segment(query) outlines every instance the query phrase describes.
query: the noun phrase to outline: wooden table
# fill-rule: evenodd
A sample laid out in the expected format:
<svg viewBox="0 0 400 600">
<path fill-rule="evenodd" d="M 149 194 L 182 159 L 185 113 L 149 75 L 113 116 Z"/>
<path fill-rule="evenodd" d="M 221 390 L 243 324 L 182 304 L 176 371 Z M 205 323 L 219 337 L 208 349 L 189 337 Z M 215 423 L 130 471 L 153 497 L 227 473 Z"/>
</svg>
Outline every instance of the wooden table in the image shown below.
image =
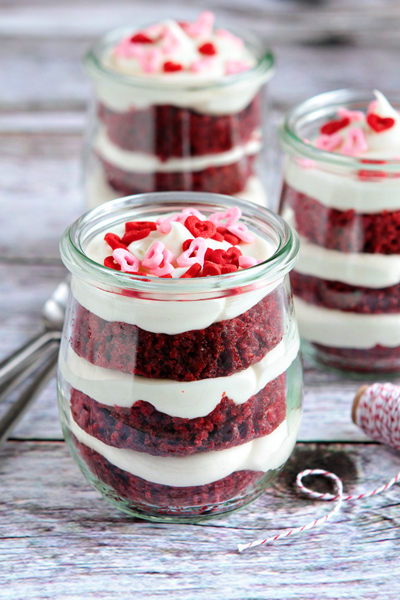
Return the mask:
<svg viewBox="0 0 400 600">
<path fill-rule="evenodd" d="M 55 381 L 51 382 L 0 452 L 0 596 L 1 600 L 119 598 L 208 598 L 212 600 L 399 598 L 400 492 L 398 487 L 372 499 L 346 505 L 332 522 L 320 529 L 239 555 L 236 544 L 280 532 L 325 514 L 332 506 L 302 498 L 294 487 L 295 474 L 304 468 L 323 467 L 342 477 L 346 493 L 359 493 L 382 484 L 400 469 L 400 454 L 370 441 L 350 421 L 350 406 L 359 382 L 323 373 L 306 366 L 304 416 L 298 443 L 290 461 L 272 489 L 247 508 L 229 517 L 195 525 L 157 525 L 129 518 L 111 508 L 84 480 L 63 442 L 57 416 Z M 86 105 L 90 88 L 80 66 L 80 57 L 93 39 L 107 29 L 128 22 L 147 22 L 169 15 L 193 18 L 206 3 L 177 2 L 173 7 L 157 1 L 45 0 L 0 0 L 0 191 L 1 196 L 0 277 L 0 359 L 39 330 L 41 306 L 65 274 L 58 252 L 58 241 L 64 228 L 85 209 L 80 180 L 80 155 Z M 398 85 L 400 5 L 389 0 L 305 2 L 263 0 L 221 1 L 207 3 L 217 8 L 217 15 L 257 31 L 273 46 L 277 59 L 277 74 L 270 84 L 271 122 L 274 127 L 287 107 L 318 92 L 349 86 L 394 90 Z M 281 158 L 273 136 L 270 155 L 270 199 L 275 206 L 279 191 Z"/>
</svg>

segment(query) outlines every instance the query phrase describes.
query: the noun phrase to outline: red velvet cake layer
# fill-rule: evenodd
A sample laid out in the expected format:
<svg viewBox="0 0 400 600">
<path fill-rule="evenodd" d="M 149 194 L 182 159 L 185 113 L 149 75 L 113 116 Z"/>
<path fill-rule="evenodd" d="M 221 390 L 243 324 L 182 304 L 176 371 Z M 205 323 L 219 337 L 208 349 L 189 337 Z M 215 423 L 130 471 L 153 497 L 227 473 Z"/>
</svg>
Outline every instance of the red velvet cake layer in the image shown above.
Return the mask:
<svg viewBox="0 0 400 600">
<path fill-rule="evenodd" d="M 172 157 L 182 157 L 195 156 L 225 152 L 236 146 L 245 144 L 250 138 L 254 130 L 261 126 L 261 105 L 259 93 L 248 106 L 239 113 L 227 115 L 214 115 L 202 114 L 190 109 L 167 105 L 155 105 L 143 110 L 132 110 L 122 113 L 114 112 L 101 103 L 98 107 L 98 114 L 101 122 L 105 125 L 109 139 L 124 150 L 146 153 L 157 156 L 162 160 Z"/>
<path fill-rule="evenodd" d="M 397 285 L 379 289 L 348 285 L 342 282 L 326 280 L 292 271 L 290 277 L 293 294 L 307 302 L 330 309 L 335 309 L 350 312 L 366 314 L 400 313 L 400 284 Z"/>
<path fill-rule="evenodd" d="M 120 497 L 134 503 L 136 509 L 149 513 L 153 507 L 158 514 L 173 515 L 178 516 L 180 512 L 185 516 L 226 512 L 227 506 L 214 506 L 228 502 L 233 504 L 232 508 L 238 507 L 248 502 L 261 492 L 262 486 L 257 486 L 261 479 L 265 478 L 266 474 L 262 472 L 245 470 L 236 472 L 218 481 L 201 486 L 179 487 L 166 486 L 149 482 L 120 469 L 112 464 L 100 454 L 75 440 L 75 445 L 88 467 L 99 480 L 111 488 Z M 198 510 L 190 511 L 192 507 Z M 237 498 L 237 507 L 234 503 Z"/>
<path fill-rule="evenodd" d="M 285 202 L 285 207 L 291 207 L 295 214 L 295 221 L 294 225 L 300 235 L 317 245 L 342 252 L 350 252 L 390 254 L 400 254 L 400 211 L 389 212 L 385 210 L 379 213 L 367 214 L 356 213 L 354 210 L 340 211 L 326 206 L 304 194 L 297 191 L 285 184 L 282 196 Z"/>
<path fill-rule="evenodd" d="M 75 302 L 70 343 L 76 353 L 93 364 L 102 367 L 151 378 L 170 379 L 178 381 L 188 381 L 227 376 L 242 370 L 258 362 L 281 341 L 283 334 L 284 289 L 280 286 L 250 309 L 237 317 L 215 323 L 205 329 L 188 331 L 177 335 L 160 334 L 149 332 L 127 323 L 106 321 L 90 312 Z"/>
<path fill-rule="evenodd" d="M 108 445 L 120 448 L 126 448 L 158 456 L 185 456 L 202 452 L 225 449 L 246 443 L 256 438 L 268 435 L 282 423 L 286 414 L 285 387 L 285 374 L 282 374 L 243 404 L 237 405 L 225 395 L 213 411 L 206 416 L 192 419 L 173 417 L 158 411 L 148 402 L 138 401 L 130 408 L 103 405 L 76 389 L 71 388 L 71 409 L 73 417 L 81 429 Z"/>
<path fill-rule="evenodd" d="M 390 373 L 399 371 L 400 346 L 394 347 L 385 347 L 378 345 L 370 349 L 344 348 L 336 348 L 313 343 L 312 345 L 319 351 L 318 355 L 318 359 L 320 363 L 332 368 L 337 368 L 341 370 L 356 371 L 362 373 L 373 373 L 377 371 Z"/>
<path fill-rule="evenodd" d="M 191 191 L 217 193 L 230 195 L 238 193 L 244 189 L 248 179 L 253 173 L 254 155 L 243 157 L 240 161 L 232 164 L 220 166 L 212 166 L 200 171 L 162 172 L 145 173 L 125 171 L 105 161 L 99 155 L 98 157 L 103 167 L 107 184 L 121 195 L 127 195 L 160 191 Z"/>
</svg>

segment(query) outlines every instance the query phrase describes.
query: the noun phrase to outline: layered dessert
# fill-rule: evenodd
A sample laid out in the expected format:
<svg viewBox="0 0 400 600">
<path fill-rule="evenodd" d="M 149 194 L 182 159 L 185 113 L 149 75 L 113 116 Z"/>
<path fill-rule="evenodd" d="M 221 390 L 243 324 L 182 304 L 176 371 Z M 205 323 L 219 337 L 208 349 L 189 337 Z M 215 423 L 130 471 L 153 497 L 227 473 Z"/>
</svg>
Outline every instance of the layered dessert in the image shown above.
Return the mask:
<svg viewBox="0 0 400 600">
<path fill-rule="evenodd" d="M 87 72 L 93 80 L 97 96 L 95 129 L 91 134 L 87 150 L 86 188 L 90 207 L 119 196 L 156 191 L 187 190 L 235 195 L 264 205 L 266 200 L 263 186 L 255 171 L 255 163 L 262 146 L 262 121 L 261 88 L 271 74 L 272 57 L 251 47 L 240 37 L 214 24 L 214 14 L 204 11 L 194 23 L 169 20 L 134 31 L 113 32 L 86 59 Z"/>
<path fill-rule="evenodd" d="M 400 365 L 400 115 L 380 92 L 376 91 L 375 97 L 364 110 L 338 106 L 332 118 L 321 123 L 318 135 L 302 142 L 321 150 L 321 162 L 299 155 L 287 159 L 281 211 L 283 216 L 290 220 L 300 234 L 301 242 L 300 258 L 291 276 L 297 316 L 301 335 L 318 361 L 328 366 L 357 371 L 398 371 Z"/>
<path fill-rule="evenodd" d="M 271 242 L 252 232 L 241 219 L 241 211 L 237 207 L 208 214 L 188 206 L 179 212 L 121 222 L 95 234 L 84 249 L 87 259 L 113 273 L 124 273 L 150 287 L 163 280 L 163 287 L 179 280 L 198 282 L 195 300 L 176 293 L 173 300 L 166 300 L 166 295 L 152 299 L 133 289 L 116 289 L 106 285 L 96 286 L 73 276 L 69 336 L 61 351 L 60 369 L 65 386 L 67 427 L 81 462 L 108 497 L 141 515 L 183 518 L 218 514 L 238 507 L 259 495 L 270 478 L 283 467 L 294 446 L 300 420 L 301 381 L 293 382 L 293 373 L 298 373 L 299 341 L 296 324 L 290 320 L 290 300 L 284 276 L 279 275 L 266 285 L 234 288 L 227 294 L 215 293 L 210 297 L 202 297 L 200 290 L 206 278 L 232 277 L 256 266 L 272 256 L 274 252 Z"/>
</svg>

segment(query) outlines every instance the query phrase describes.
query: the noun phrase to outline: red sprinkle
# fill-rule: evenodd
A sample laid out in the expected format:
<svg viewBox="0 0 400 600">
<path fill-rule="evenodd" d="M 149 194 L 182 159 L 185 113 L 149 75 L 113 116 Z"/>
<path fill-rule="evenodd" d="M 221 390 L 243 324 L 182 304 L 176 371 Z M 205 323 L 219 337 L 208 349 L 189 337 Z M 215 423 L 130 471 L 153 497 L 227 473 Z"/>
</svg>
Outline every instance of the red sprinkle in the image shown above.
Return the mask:
<svg viewBox="0 0 400 600">
<path fill-rule="evenodd" d="M 238 270 L 238 268 L 236 265 L 232 264 L 223 264 L 225 265 L 221 265 L 221 274 L 225 274 L 234 272 Z"/>
<path fill-rule="evenodd" d="M 363 181 L 371 180 L 375 180 L 382 179 L 387 177 L 387 173 L 380 171 L 359 170 L 357 174 L 359 179 Z"/>
<path fill-rule="evenodd" d="M 186 239 L 182 244 L 182 250 L 184 251 L 188 250 L 188 249 L 190 245 L 193 240 L 194 239 Z"/>
<path fill-rule="evenodd" d="M 183 66 L 179 63 L 175 63 L 171 61 L 166 61 L 163 66 L 163 71 L 166 72 L 175 72 L 183 70 Z"/>
<path fill-rule="evenodd" d="M 217 264 L 222 265 L 227 265 L 225 264 L 234 265 L 239 268 L 239 258 L 242 254 L 241 250 L 237 248 L 232 247 L 227 250 L 219 249 L 213 251 L 211 261 Z"/>
<path fill-rule="evenodd" d="M 220 275 L 221 273 L 221 266 L 210 261 L 205 261 L 203 267 L 202 276 L 211 276 Z"/>
<path fill-rule="evenodd" d="M 217 232 L 211 239 L 215 240 L 220 242 L 224 240 L 224 236 L 220 233 Z"/>
<path fill-rule="evenodd" d="M 159 276 L 159 278 L 172 278 L 172 276 L 170 273 L 165 275 Z"/>
<path fill-rule="evenodd" d="M 322 126 L 320 130 L 321 134 L 327 135 L 331 135 L 342 129 L 350 124 L 350 119 L 346 117 L 340 120 L 333 120 L 326 123 Z"/>
<path fill-rule="evenodd" d="M 373 113 L 369 113 L 366 118 L 368 124 L 374 131 L 378 133 L 389 129 L 394 126 L 395 122 L 394 118 L 389 117 L 385 118 L 379 116 L 379 115 Z"/>
<path fill-rule="evenodd" d="M 104 238 L 106 242 L 113 250 L 118 248 L 122 248 L 127 249 L 126 245 L 122 243 L 120 237 L 113 233 L 107 233 Z"/>
<path fill-rule="evenodd" d="M 133 242 L 142 239 L 146 237 L 150 234 L 150 229 L 142 229 L 138 230 L 132 230 L 125 233 L 121 241 L 127 246 Z"/>
<path fill-rule="evenodd" d="M 216 231 L 216 226 L 210 221 L 202 221 L 197 217 L 193 215 L 189 215 L 186 220 L 184 224 L 186 227 L 195 238 L 200 237 L 205 238 L 203 239 L 211 238 L 215 235 Z"/>
<path fill-rule="evenodd" d="M 137 33 L 130 38 L 130 42 L 134 43 L 151 44 L 153 43 L 153 40 L 145 34 L 143 33 Z"/>
<path fill-rule="evenodd" d="M 149 221 L 134 221 L 130 222 L 126 222 L 125 227 L 125 232 L 132 231 L 132 230 L 136 231 L 144 229 L 149 229 L 153 231 L 157 230 L 157 226 L 155 222 Z"/>
<path fill-rule="evenodd" d="M 205 261 L 209 261 L 214 262 L 212 259 L 213 253 L 214 252 L 211 248 L 207 248 L 205 254 L 204 259 Z"/>
<path fill-rule="evenodd" d="M 112 256 L 108 256 L 110 257 L 105 258 L 103 263 L 105 267 L 119 271 L 121 270 L 121 266 L 117 263 L 114 260 Z"/>
<path fill-rule="evenodd" d="M 199 53 L 203 54 L 204 55 L 212 56 L 216 54 L 218 52 L 217 51 L 213 43 L 209 42 L 202 44 L 198 49 Z"/>
<path fill-rule="evenodd" d="M 199 273 L 202 267 L 201 266 L 199 263 L 196 263 L 192 265 L 191 266 L 180 278 L 192 278 L 196 277 Z"/>
<path fill-rule="evenodd" d="M 240 239 L 236 236 L 230 233 L 226 233 L 224 236 L 224 240 L 233 245 L 234 246 L 240 243 Z"/>
</svg>

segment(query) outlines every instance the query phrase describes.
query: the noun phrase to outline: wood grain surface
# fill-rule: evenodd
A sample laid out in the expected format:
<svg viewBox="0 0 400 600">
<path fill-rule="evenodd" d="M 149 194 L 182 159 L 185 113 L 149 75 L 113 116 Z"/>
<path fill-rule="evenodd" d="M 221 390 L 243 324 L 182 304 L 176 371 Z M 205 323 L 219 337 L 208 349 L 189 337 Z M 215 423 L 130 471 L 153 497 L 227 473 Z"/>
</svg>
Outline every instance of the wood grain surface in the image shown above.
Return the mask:
<svg viewBox="0 0 400 600">
<path fill-rule="evenodd" d="M 64 445 L 57 415 L 55 380 L 50 383 L 0 451 L 0 600 L 54 599 L 155 598 L 226 600 L 278 599 L 314 600 L 399 598 L 400 492 L 398 486 L 381 496 L 344 506 L 337 517 L 319 530 L 238 555 L 236 544 L 283 531 L 324 515 L 332 506 L 301 497 L 294 487 L 296 473 L 306 468 L 327 468 L 343 478 L 345 492 L 358 493 L 378 486 L 400 470 L 400 454 L 369 441 L 351 421 L 349 407 L 361 382 L 318 371 L 306 365 L 303 422 L 295 452 L 273 487 L 249 507 L 222 519 L 190 525 L 152 524 L 118 514 L 87 484 Z M 273 47 L 278 68 L 269 85 L 270 123 L 273 131 L 287 108 L 319 92 L 350 86 L 389 91 L 398 90 L 397 69 L 400 57 L 400 4 L 390 0 L 326 0 L 302 2 L 293 0 L 223 0 L 186 2 L 85 0 L 0 0 L 0 360 L 40 330 L 41 307 L 66 272 L 59 259 L 58 242 L 63 229 L 85 210 L 80 167 L 82 137 L 91 87 L 81 67 L 81 57 L 92 41 L 106 30 L 129 22 L 139 24 L 171 16 L 193 18 L 204 8 L 214 9 L 219 17 L 234 26 L 251 28 Z M 276 207 L 280 188 L 282 159 L 273 133 L 270 143 L 268 184 L 271 207 Z M 309 485 L 325 489 L 317 479 Z"/>
</svg>

